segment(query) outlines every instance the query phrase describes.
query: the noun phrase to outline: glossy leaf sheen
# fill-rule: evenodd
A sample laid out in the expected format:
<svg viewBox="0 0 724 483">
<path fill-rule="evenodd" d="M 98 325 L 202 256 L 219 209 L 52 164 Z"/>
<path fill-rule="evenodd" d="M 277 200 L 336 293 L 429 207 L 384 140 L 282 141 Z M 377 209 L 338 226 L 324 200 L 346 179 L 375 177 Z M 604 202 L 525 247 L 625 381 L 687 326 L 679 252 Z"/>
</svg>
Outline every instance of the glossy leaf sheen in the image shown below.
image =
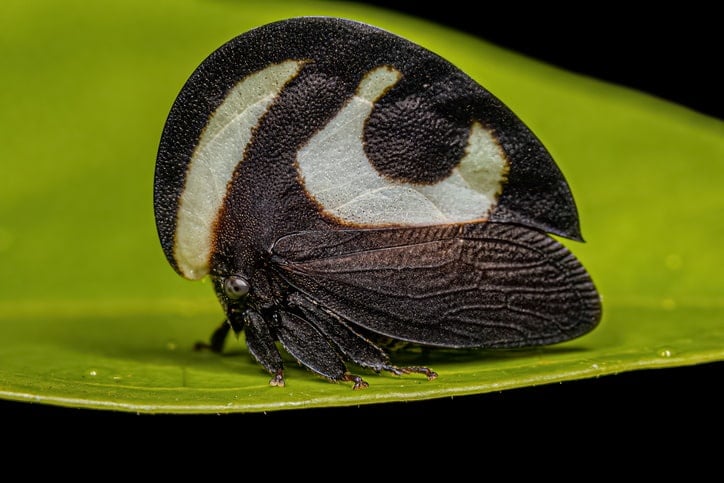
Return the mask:
<svg viewBox="0 0 724 483">
<path fill-rule="evenodd" d="M 724 360 L 724 267 L 721 181 L 724 175 L 724 123 L 650 97 L 557 70 L 499 49 L 477 39 L 410 18 L 340 3 L 276 2 L 275 8 L 230 2 L 42 2 L 4 1 L 0 7 L 0 55 L 5 60 L 0 85 L 0 157 L 3 171 L 0 186 L 0 398 L 70 406 L 148 412 L 234 412 L 373 403 L 479 393 L 648 368 L 676 366 Z M 402 352 L 395 357 L 396 364 L 429 364 L 441 377 L 431 382 L 420 376 L 375 375 L 361 370 L 371 387 L 353 392 L 348 384 L 332 384 L 288 363 L 286 388 L 268 387 L 268 375 L 250 359 L 244 345 L 229 341 L 226 356 L 192 350 L 193 343 L 207 338 L 223 317 L 209 283 L 191 283 L 177 276 L 164 259 L 153 225 L 152 176 L 159 136 L 170 105 L 191 71 L 216 47 L 247 29 L 285 17 L 314 14 L 344 16 L 386 28 L 433 50 L 475 78 L 516 112 L 546 144 L 569 182 L 579 208 L 585 244 L 565 242 L 587 267 L 604 298 L 604 319 L 593 333 L 571 342 L 532 350 L 487 352 L 477 351 Z"/>
</svg>

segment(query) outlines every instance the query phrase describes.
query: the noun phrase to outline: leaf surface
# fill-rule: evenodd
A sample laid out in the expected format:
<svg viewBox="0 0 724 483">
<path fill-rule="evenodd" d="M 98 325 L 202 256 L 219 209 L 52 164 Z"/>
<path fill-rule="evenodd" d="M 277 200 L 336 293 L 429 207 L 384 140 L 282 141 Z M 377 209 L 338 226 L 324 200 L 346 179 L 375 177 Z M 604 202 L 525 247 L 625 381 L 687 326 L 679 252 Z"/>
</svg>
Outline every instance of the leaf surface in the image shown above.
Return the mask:
<svg viewBox="0 0 724 483">
<path fill-rule="evenodd" d="M 637 92 L 571 74 L 500 49 L 481 40 L 405 16 L 344 3 L 274 1 L 263 5 L 231 2 L 117 1 L 102 3 L 4 0 L 0 6 L 0 57 L 4 62 L 0 85 L 0 347 L 0 398 L 68 406 L 146 412 L 192 413 L 265 411 L 290 408 L 353 405 L 479 393 L 642 369 L 689 365 L 724 360 L 724 256 L 720 247 L 724 234 L 724 123 Z M 423 377 L 366 374 L 370 388 L 354 392 L 345 384 L 331 384 L 289 363 L 286 388 L 268 387 L 268 375 L 250 359 L 243 344 L 230 339 L 226 356 L 191 350 L 196 341 L 205 340 L 223 317 L 208 282 L 192 283 L 177 277 L 163 256 L 153 222 L 152 179 L 159 136 L 172 101 L 194 68 L 222 43 L 254 26 L 296 15 L 335 15 L 369 22 L 410 39 L 447 58 L 495 94 L 521 117 L 548 147 L 569 182 L 579 208 L 585 244 L 564 241 L 588 269 L 603 296 L 604 319 L 593 333 L 567 343 L 527 351 L 400 353 L 395 360 L 400 364 L 429 364 L 441 377 L 429 382 Z"/>
</svg>

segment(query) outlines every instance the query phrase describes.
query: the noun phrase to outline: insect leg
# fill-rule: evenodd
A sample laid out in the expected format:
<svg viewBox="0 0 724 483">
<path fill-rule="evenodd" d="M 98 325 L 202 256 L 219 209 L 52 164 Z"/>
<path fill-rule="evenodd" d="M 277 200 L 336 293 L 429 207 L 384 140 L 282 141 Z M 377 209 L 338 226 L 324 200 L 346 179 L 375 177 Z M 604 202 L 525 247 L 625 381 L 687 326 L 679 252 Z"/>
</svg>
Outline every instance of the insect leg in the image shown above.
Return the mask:
<svg viewBox="0 0 724 483">
<path fill-rule="evenodd" d="M 383 368 L 384 369 L 393 373 L 397 375 L 416 373 L 424 374 L 428 380 L 433 380 L 437 378 L 438 374 L 430 369 L 426 367 L 420 366 L 410 366 L 404 367 L 388 366 Z"/>
<path fill-rule="evenodd" d="M 275 343 L 275 340 L 270 331 L 267 323 L 260 314 L 251 310 L 247 310 L 243 316 L 245 324 L 245 333 L 247 346 L 249 351 L 256 360 L 274 376 L 269 382 L 269 385 L 283 387 L 285 383 L 283 375 L 283 362 Z"/>
<path fill-rule="evenodd" d="M 326 336 L 317 330 L 312 323 L 293 313 L 280 311 L 279 316 L 281 323 L 279 331 L 279 339 L 281 343 L 290 354 L 296 358 L 299 363 L 308 369 L 322 376 L 334 381 L 348 381 L 354 383 L 353 389 L 361 389 L 369 386 L 361 377 L 348 373 L 343 360 L 334 346 L 330 344 Z"/>
<path fill-rule="evenodd" d="M 206 342 L 197 342 L 194 346 L 194 350 L 199 351 L 208 349 L 215 353 L 221 353 L 223 350 L 226 338 L 231 328 L 231 324 L 226 319 L 212 334 L 208 343 Z"/>
<path fill-rule="evenodd" d="M 370 368 L 377 372 L 384 370 L 397 375 L 416 373 L 424 374 L 430 380 L 435 379 L 438 374 L 426 367 L 398 367 L 391 364 L 387 353 L 371 341 L 355 331 L 341 318 L 325 310 L 317 304 L 298 294 L 292 294 L 287 298 L 290 305 L 301 310 L 305 317 L 337 347 L 349 360 L 363 367 Z"/>
</svg>

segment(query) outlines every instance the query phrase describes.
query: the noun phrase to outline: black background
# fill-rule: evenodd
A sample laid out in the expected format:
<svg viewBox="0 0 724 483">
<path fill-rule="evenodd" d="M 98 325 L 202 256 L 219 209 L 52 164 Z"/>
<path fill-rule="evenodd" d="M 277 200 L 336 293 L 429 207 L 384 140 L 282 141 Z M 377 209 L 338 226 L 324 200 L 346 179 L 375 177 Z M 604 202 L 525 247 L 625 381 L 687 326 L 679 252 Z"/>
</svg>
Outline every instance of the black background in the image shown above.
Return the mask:
<svg viewBox="0 0 724 483">
<path fill-rule="evenodd" d="M 380 442 L 395 434 L 409 445 L 406 435 L 433 430 L 445 434 L 456 431 L 478 434 L 482 431 L 514 431 L 522 428 L 557 433 L 563 427 L 573 431 L 579 424 L 585 431 L 634 433 L 646 425 L 651 432 L 663 425 L 669 430 L 709 431 L 721 426 L 720 410 L 724 401 L 719 392 L 724 362 L 669 369 L 643 370 L 595 379 L 554 384 L 497 393 L 414 402 L 340 408 L 282 411 L 263 414 L 244 414 L 217 416 L 156 416 L 64 408 L 28 403 L 0 402 L 0 420 L 26 427 L 29 422 L 43 421 L 44 425 L 68 422 L 75 428 L 114 424 L 114 428 L 129 423 L 153 424 L 171 422 L 176 429 L 191 435 L 195 427 L 211 428 L 220 424 L 232 431 L 277 431 L 281 442 L 292 432 L 297 444 L 300 428 L 314 428 L 350 438 L 374 434 Z M 578 9 L 531 8 L 518 5 L 505 6 L 482 3 L 472 12 L 470 6 L 479 2 L 444 1 L 425 6 L 421 2 L 373 1 L 359 3 L 378 4 L 468 32 L 496 44 L 561 67 L 649 93 L 715 117 L 724 118 L 724 103 L 720 94 L 722 75 L 718 73 L 722 44 L 715 13 L 698 9 L 694 3 L 673 11 L 663 7 L 633 13 L 624 5 L 583 5 Z"/>
<path fill-rule="evenodd" d="M 523 6 L 516 2 L 497 3 L 454 0 L 425 4 L 418 2 L 373 0 L 356 3 L 371 4 L 406 13 L 467 32 L 500 46 L 566 69 L 643 91 L 686 106 L 703 113 L 724 119 L 724 97 L 722 91 L 724 76 L 721 72 L 724 42 L 724 23 L 713 9 L 700 6 L 694 1 L 667 8 L 663 3 L 656 7 L 636 8 L 636 4 L 623 2 L 589 3 L 576 7 L 556 7 L 547 2 L 539 6 Z M 475 12 L 469 11 L 472 4 L 481 7 Z"/>
</svg>

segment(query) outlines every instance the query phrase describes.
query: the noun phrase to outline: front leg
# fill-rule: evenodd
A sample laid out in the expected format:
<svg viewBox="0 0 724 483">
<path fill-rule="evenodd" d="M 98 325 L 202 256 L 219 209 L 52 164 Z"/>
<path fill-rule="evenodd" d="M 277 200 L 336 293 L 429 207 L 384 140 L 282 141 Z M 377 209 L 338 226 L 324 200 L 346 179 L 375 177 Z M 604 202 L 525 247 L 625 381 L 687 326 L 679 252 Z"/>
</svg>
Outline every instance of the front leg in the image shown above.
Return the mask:
<svg viewBox="0 0 724 483">
<path fill-rule="evenodd" d="M 437 378 L 437 373 L 428 368 L 415 366 L 409 367 L 399 367 L 391 365 L 387 353 L 370 340 L 364 337 L 354 330 L 346 321 L 323 309 L 310 300 L 298 294 L 289 295 L 289 304 L 301 310 L 309 321 L 333 343 L 348 359 L 360 366 L 370 368 L 378 372 L 383 370 L 399 375 L 414 373 L 424 374 L 430 380 Z M 368 387 L 367 383 L 357 376 L 345 375 L 346 380 L 354 382 L 354 389 Z"/>
<path fill-rule="evenodd" d="M 311 322 L 291 312 L 279 311 L 277 315 L 280 322 L 278 330 L 279 341 L 289 354 L 296 358 L 299 363 L 306 368 L 332 381 L 346 381 L 353 382 L 353 389 L 361 389 L 369 386 L 361 377 L 349 373 L 340 354 L 324 334 L 315 328 Z"/>
<path fill-rule="evenodd" d="M 197 342 L 194 346 L 194 350 L 198 351 L 208 349 L 215 353 L 221 353 L 224 347 L 226 338 L 231 328 L 230 324 L 226 319 L 212 334 L 208 343 L 204 342 Z"/>
<path fill-rule="evenodd" d="M 271 373 L 273 377 L 268 383 L 272 386 L 283 387 L 285 383 L 283 375 L 283 364 L 282 359 L 268 325 L 260 314 L 251 310 L 247 310 L 243 316 L 245 324 L 245 332 L 247 347 L 254 358 L 265 368 Z"/>
</svg>

